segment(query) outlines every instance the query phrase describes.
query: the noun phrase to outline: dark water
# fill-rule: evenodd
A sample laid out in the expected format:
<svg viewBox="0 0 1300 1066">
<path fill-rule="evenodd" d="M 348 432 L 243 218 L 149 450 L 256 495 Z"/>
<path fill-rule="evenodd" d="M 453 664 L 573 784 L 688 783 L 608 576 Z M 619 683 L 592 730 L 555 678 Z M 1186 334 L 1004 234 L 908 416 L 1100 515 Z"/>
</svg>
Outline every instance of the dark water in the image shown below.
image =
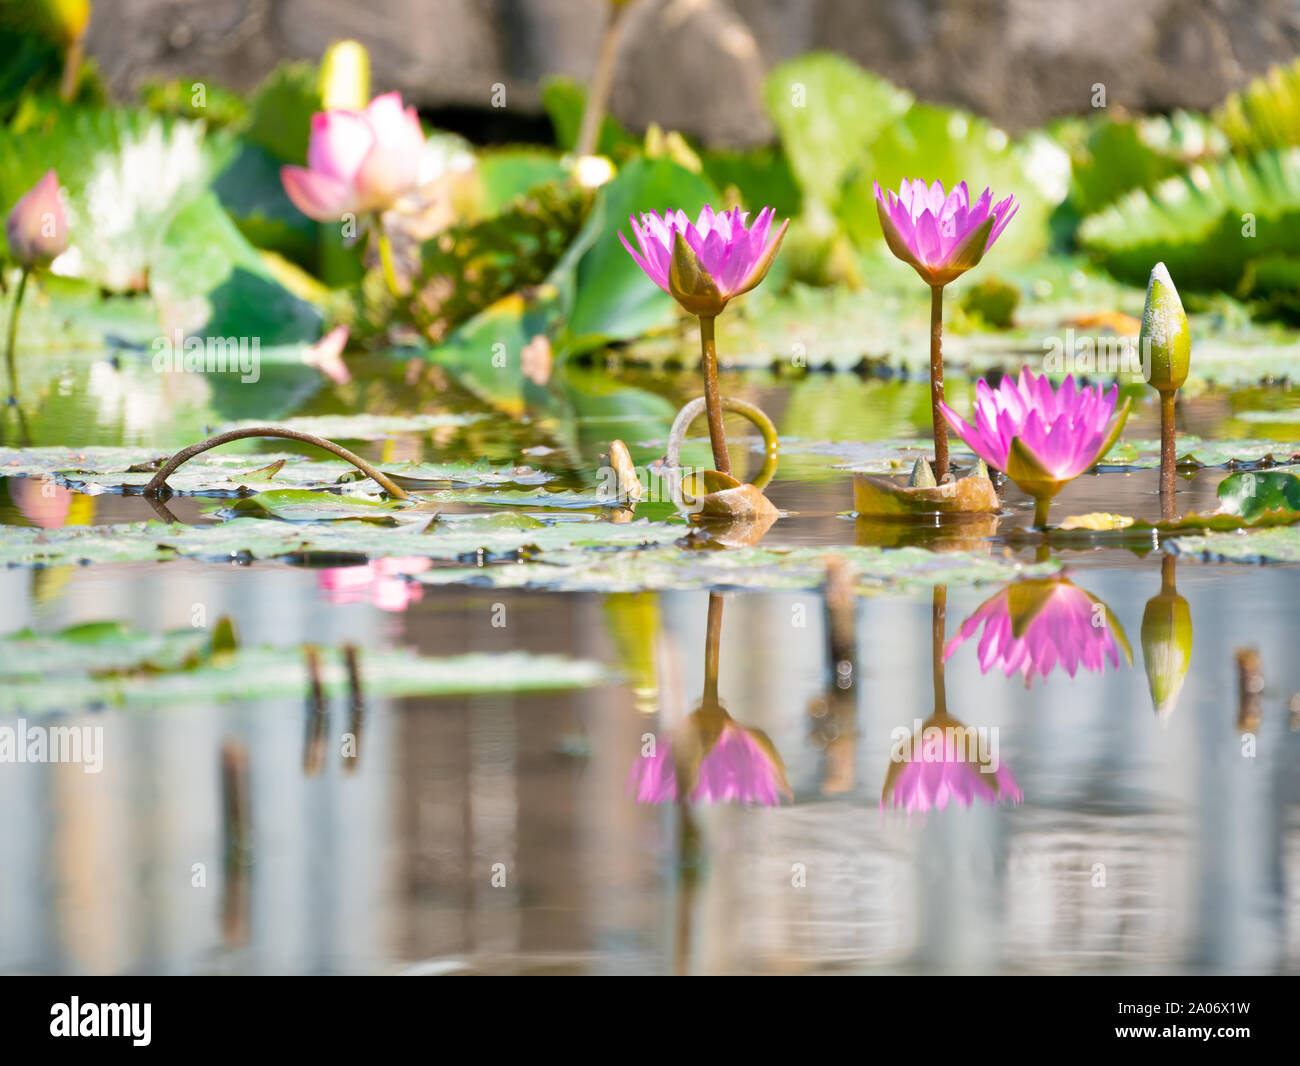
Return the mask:
<svg viewBox="0 0 1300 1066">
<path fill-rule="evenodd" d="M 942 613 L 930 591 L 859 598 L 836 619 L 854 665 L 848 687 L 836 683 L 826 600 L 818 591 L 593 595 L 444 588 L 364 590 L 345 603 L 316 572 L 275 563 L 229 566 L 186 562 L 0 571 L 0 633 L 114 617 L 151 632 L 188 626 L 194 605 L 232 617 L 245 644 L 411 647 L 432 655 L 519 649 L 597 659 L 629 675 L 628 682 L 563 695 L 367 701 L 360 721 L 338 700 L 320 718 L 299 700 L 116 711 L 63 719 L 104 726 L 104 769 L 97 775 L 69 765 L 0 766 L 0 970 L 8 972 L 1083 972 L 1294 971 L 1300 968 L 1300 740 L 1298 732 L 1300 568 L 1221 565 L 1116 549 L 1066 553 L 1075 584 L 1106 605 L 1133 658 L 1034 681 L 979 667 L 978 637 L 957 646 L 939 672 L 948 716 L 996 738 L 998 762 L 1013 782 L 999 797 L 922 812 L 881 806 L 894 736 L 936 712 L 935 618 L 943 615 L 939 647 L 999 588 L 948 588 Z M 783 761 L 790 794 L 779 806 L 639 804 L 630 786 L 647 736 L 679 736 L 707 690 L 712 637 L 718 698 L 737 724 L 765 733 Z M 924 385 L 836 376 L 791 383 L 766 376 L 736 377 L 733 388 L 771 410 L 784 436 L 871 439 L 925 432 Z M 35 443 L 138 443 L 170 449 L 202 430 L 206 416 L 133 410 L 129 392 L 115 405 L 74 380 L 63 408 L 46 411 Z M 851 544 L 857 536 L 847 475 L 805 470 L 793 456 L 768 494 L 786 512 L 763 543 Z M 1190 665 L 1174 706 L 1158 716 L 1148 684 L 1142 617 L 1164 580 L 1185 600 L 1193 633 Z M 420 440 L 363 445 L 370 454 L 519 461 L 523 448 L 551 441 L 548 425 L 494 418 Z M 395 366 L 365 385 L 306 395 L 291 406 L 303 413 L 483 408 L 435 384 L 404 399 L 407 369 Z M 1081 477 L 1054 505 L 1054 515 L 1096 511 L 1155 514 L 1154 474 Z M 1210 393 L 1186 404 L 1184 432 L 1241 436 L 1230 395 Z M 109 522 L 153 517 L 142 500 L 100 495 L 82 521 Z M 1211 508 L 1222 471 L 1204 471 L 1181 485 L 1180 510 Z M 629 381 L 679 402 L 696 390 L 690 375 Z M 1000 535 L 1030 517 L 1013 487 L 992 552 L 1011 550 Z M 1242 700 L 1237 652 L 1258 652 L 1249 698 Z M 586 440 L 637 439 L 636 428 L 587 427 Z M 1127 437 L 1155 436 L 1150 404 L 1131 421 Z M 201 520 L 199 503 L 178 498 L 170 506 L 181 520 Z M 360 736 L 359 758 L 341 757 L 344 732 Z M 507 626 L 492 626 L 495 605 L 504 603 Z"/>
</svg>

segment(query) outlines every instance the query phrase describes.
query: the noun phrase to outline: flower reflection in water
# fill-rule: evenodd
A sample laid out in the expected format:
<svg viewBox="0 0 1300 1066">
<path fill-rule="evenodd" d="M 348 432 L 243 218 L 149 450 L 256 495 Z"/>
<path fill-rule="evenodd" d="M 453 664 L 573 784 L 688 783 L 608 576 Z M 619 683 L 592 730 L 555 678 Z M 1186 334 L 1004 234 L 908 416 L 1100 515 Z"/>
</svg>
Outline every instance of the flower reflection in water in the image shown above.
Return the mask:
<svg viewBox="0 0 1300 1066">
<path fill-rule="evenodd" d="M 629 786 L 639 803 L 691 802 L 756 804 L 771 806 L 779 804 L 782 795 L 792 799 L 782 759 L 765 732 L 738 724 L 721 705 L 717 696 L 718 646 L 721 626 L 722 598 L 711 592 L 709 603 L 704 693 L 700 706 L 682 722 L 666 743 L 652 737 L 629 775 Z"/>
<path fill-rule="evenodd" d="M 985 602 L 963 624 L 944 652 L 945 661 L 982 627 L 977 650 L 982 674 L 998 666 L 1008 677 L 1019 671 L 1028 688 L 1036 675 L 1045 679 L 1059 665 L 1073 678 L 1080 666 L 1091 672 L 1104 673 L 1107 659 L 1117 669 L 1121 649 L 1128 664 L 1132 662 L 1132 651 L 1121 625 L 1103 602 L 1065 579 L 1034 579 L 1011 583 Z"/>
<path fill-rule="evenodd" d="M 325 594 L 330 603 L 337 604 L 369 602 L 380 609 L 395 612 L 405 611 L 409 604 L 421 599 L 422 587 L 417 583 L 406 580 L 406 576 L 416 574 L 430 568 L 430 560 L 419 557 L 376 559 L 363 566 L 332 568 L 321 571 L 318 576 L 318 586 Z"/>
<path fill-rule="evenodd" d="M 904 807 L 908 812 L 946 809 L 950 801 L 967 808 L 977 800 L 990 804 L 1007 801 L 1018 804 L 1024 796 L 1007 766 L 998 764 L 997 743 L 990 743 L 996 732 L 969 727 L 941 711 L 927 720 L 916 733 L 896 738 L 881 797 L 881 806 Z"/>
<path fill-rule="evenodd" d="M 990 804 L 1007 801 L 1018 804 L 1024 797 L 1009 768 L 1000 763 L 998 729 L 968 727 L 947 712 L 944 643 L 946 632 L 946 586 L 938 585 L 932 593 L 932 668 L 934 712 L 925 722 L 916 721 L 914 731 L 900 725 L 892 732 L 891 759 L 882 790 L 880 806 L 904 807 L 909 813 L 945 809 L 951 802 L 969 808 L 976 800 Z"/>
<path fill-rule="evenodd" d="M 47 530 L 60 528 L 68 524 L 74 495 L 70 489 L 55 483 L 52 479 L 22 477 L 8 479 L 10 495 L 15 507 L 33 526 Z"/>
</svg>

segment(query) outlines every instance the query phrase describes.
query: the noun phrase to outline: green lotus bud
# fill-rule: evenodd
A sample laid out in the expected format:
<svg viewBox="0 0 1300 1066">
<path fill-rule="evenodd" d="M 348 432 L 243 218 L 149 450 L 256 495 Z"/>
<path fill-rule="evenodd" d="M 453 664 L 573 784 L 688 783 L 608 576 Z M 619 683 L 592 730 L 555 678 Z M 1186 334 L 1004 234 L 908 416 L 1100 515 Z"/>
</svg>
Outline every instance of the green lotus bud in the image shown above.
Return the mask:
<svg viewBox="0 0 1300 1066">
<path fill-rule="evenodd" d="M 322 57 L 319 81 L 322 109 L 327 111 L 336 109 L 364 111 L 370 99 L 370 59 L 366 47 L 353 39 L 333 42 Z"/>
<path fill-rule="evenodd" d="M 1140 334 L 1140 350 L 1147 367 L 1146 376 L 1149 384 L 1163 393 L 1175 391 L 1182 386 L 1188 375 L 1190 359 L 1190 339 L 1188 321 L 1177 291 L 1165 265 L 1161 261 L 1151 272 Z"/>
<path fill-rule="evenodd" d="M 1174 582 L 1174 556 L 1166 556 L 1162 564 L 1162 590 L 1146 603 L 1141 628 L 1141 644 L 1151 697 L 1158 717 L 1165 720 L 1173 712 L 1189 668 L 1193 639 L 1193 632 L 1189 604 L 1177 591 Z"/>
</svg>

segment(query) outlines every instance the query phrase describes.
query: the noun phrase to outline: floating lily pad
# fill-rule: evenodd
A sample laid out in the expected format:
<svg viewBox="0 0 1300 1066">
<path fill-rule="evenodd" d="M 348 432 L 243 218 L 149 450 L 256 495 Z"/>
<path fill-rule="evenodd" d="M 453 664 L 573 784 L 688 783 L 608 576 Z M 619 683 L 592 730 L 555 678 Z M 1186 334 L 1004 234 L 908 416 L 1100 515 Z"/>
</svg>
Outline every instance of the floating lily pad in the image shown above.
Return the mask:
<svg viewBox="0 0 1300 1066">
<path fill-rule="evenodd" d="M 1199 556 L 1216 561 L 1247 563 L 1300 563 L 1300 527 L 1286 527 L 1180 537 L 1165 549 L 1181 556 Z"/>
<path fill-rule="evenodd" d="M 1248 440 L 1205 441 L 1195 436 L 1178 436 L 1176 452 L 1179 466 L 1186 468 L 1210 468 L 1246 465 L 1284 465 L 1300 461 L 1300 452 L 1295 444 L 1264 440 Z M 1147 439 L 1131 439 L 1118 441 L 1097 469 L 1158 469 L 1160 465 L 1160 441 Z"/>
<path fill-rule="evenodd" d="M 504 514 L 487 516 L 450 516 L 430 526 L 418 523 L 386 528 L 363 522 L 290 522 L 240 516 L 216 525 L 190 526 L 153 521 L 94 527 L 67 527 L 49 531 L 24 527 L 0 527 L 0 565 L 40 566 L 133 561 L 164 561 L 180 557 L 233 561 L 290 557 L 304 562 L 314 557 L 420 557 L 448 561 L 514 559 L 561 548 L 633 548 L 670 542 L 686 534 L 685 526 L 641 521 L 622 523 L 581 520 L 544 525 L 529 516 Z"/>
<path fill-rule="evenodd" d="M 426 584 L 481 584 L 496 587 L 547 589 L 569 591 L 627 592 L 645 589 L 757 588 L 780 589 L 820 587 L 826 580 L 826 563 L 833 555 L 842 559 L 854 570 L 857 590 L 862 593 L 936 584 L 971 584 L 1053 574 L 1061 568 L 1057 561 L 1027 565 L 1006 556 L 976 551 L 933 552 L 917 547 L 886 549 L 867 547 L 803 547 L 783 549 L 754 547 L 719 550 L 660 547 L 605 555 L 568 551 L 549 552 L 534 562 L 476 568 L 441 568 L 423 572 L 418 579 Z"/>
<path fill-rule="evenodd" d="M 102 707 L 171 708 L 236 701 L 304 697 L 310 682 L 302 648 L 237 650 L 186 669 L 169 672 L 140 671 L 101 675 L 85 672 L 50 673 L 43 676 L 0 676 L 0 713 L 29 715 L 53 712 L 71 712 Z M 363 691 L 371 696 L 445 696 L 500 692 L 560 690 L 598 685 L 612 680 L 607 670 L 596 662 L 514 652 L 498 655 L 476 654 L 434 659 L 402 651 L 362 651 L 358 659 Z M 320 652 L 320 683 L 326 698 L 348 694 L 350 681 L 341 655 Z M 29 648 L 49 656 L 49 639 L 25 635 L 0 642 L 0 660 L 21 657 Z M 64 657 L 80 652 L 80 647 L 64 645 Z M 145 646 L 156 643 L 156 638 L 142 637 Z"/>
<path fill-rule="evenodd" d="M 225 509 L 224 513 L 239 515 L 257 515 L 294 522 L 356 520 L 391 526 L 405 520 L 427 524 L 434 515 L 430 508 L 411 501 L 385 501 L 360 496 L 296 489 L 274 489 L 241 499 Z"/>
<path fill-rule="evenodd" d="M 434 414 L 386 415 L 339 415 L 307 416 L 278 420 L 277 426 L 337 441 L 346 440 L 382 440 L 409 434 L 424 434 L 435 429 L 466 426 L 487 416 L 474 413 L 439 413 Z M 235 422 L 222 427 L 216 432 L 221 432 L 264 424 L 255 422 Z"/>
</svg>

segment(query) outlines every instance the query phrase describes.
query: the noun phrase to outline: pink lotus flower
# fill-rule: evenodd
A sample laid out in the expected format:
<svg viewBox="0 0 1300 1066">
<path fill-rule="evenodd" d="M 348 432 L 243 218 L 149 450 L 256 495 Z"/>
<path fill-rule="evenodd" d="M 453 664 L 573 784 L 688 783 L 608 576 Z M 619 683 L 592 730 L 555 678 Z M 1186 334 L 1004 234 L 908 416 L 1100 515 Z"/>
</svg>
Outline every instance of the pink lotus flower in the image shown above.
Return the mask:
<svg viewBox="0 0 1300 1066">
<path fill-rule="evenodd" d="M 6 237 L 11 254 L 26 268 L 47 266 L 68 247 L 68 226 L 67 215 L 56 172 L 52 168 L 26 193 L 16 202 L 8 217 L 6 225 Z"/>
<path fill-rule="evenodd" d="M 968 808 L 977 800 L 990 805 L 1006 801 L 1019 804 L 1024 796 L 1007 766 L 999 765 L 995 768 L 980 752 L 979 732 L 940 712 L 932 717 L 902 750 L 895 750 L 883 787 L 880 806 L 904 807 L 909 813 L 945 809 L 951 801 Z"/>
<path fill-rule="evenodd" d="M 757 804 L 771 806 L 779 804 L 781 795 L 791 796 L 782 760 L 764 732 L 743 727 L 719 709 L 709 712 L 692 714 L 670 743 L 656 743 L 653 755 L 639 757 L 629 776 L 629 787 L 635 791 L 637 802 L 657 804 L 679 799 L 679 771 L 685 782 L 681 787 L 691 802 Z"/>
<path fill-rule="evenodd" d="M 362 566 L 324 569 L 318 573 L 318 587 L 325 592 L 329 602 L 336 604 L 348 604 L 368 601 L 379 609 L 394 612 L 404 611 L 412 602 L 420 601 L 422 594 L 422 585 L 405 580 L 405 576 L 422 572 L 432 565 L 429 559 L 421 557 L 376 559 Z"/>
<path fill-rule="evenodd" d="M 707 204 L 693 225 L 683 211 L 668 211 L 661 217 L 653 211 L 642 214 L 639 225 L 635 217 L 629 219 L 640 249 L 639 254 L 620 231 L 619 237 L 629 254 L 657 286 L 675 297 L 688 312 L 704 317 L 715 317 L 731 299 L 752 289 L 763 280 L 776 254 L 790 221 L 786 220 L 772 236 L 773 209 L 765 207 L 751 227 L 746 224 L 748 213 L 737 208 L 717 214 Z"/>
<path fill-rule="evenodd" d="M 1070 375 L 1055 393 L 1045 375 L 1036 377 L 1026 369 L 1015 382 L 1005 376 L 996 390 L 982 380 L 976 385 L 975 426 L 969 425 L 944 402 L 939 405 L 946 420 L 973 451 L 989 465 L 1006 473 L 1021 489 L 1037 500 L 1036 525 L 1045 525 L 1047 505 L 1063 485 L 1095 465 L 1116 442 L 1127 418 L 1130 402 L 1126 399 L 1117 419 L 1111 424 L 1118 396 L 1117 385 L 1106 394 L 1101 386 L 1078 388 Z"/>
<path fill-rule="evenodd" d="M 992 192 L 987 188 L 973 206 L 969 203 L 968 188 L 963 180 L 948 194 L 939 180 L 927 187 L 923 180 L 902 181 L 898 194 L 884 191 L 875 182 L 875 194 L 880 221 L 886 241 L 894 255 L 911 265 L 930 286 L 943 286 L 976 265 L 1001 234 L 1018 208 L 1013 195 L 992 206 Z"/>
<path fill-rule="evenodd" d="M 985 602 L 962 625 L 957 636 L 945 646 L 944 662 L 982 627 L 978 648 L 978 660 L 982 674 L 999 667 L 1007 677 L 1020 672 L 1028 689 L 1036 675 L 1044 679 L 1060 665 L 1072 679 L 1081 666 L 1090 672 L 1104 673 L 1106 660 L 1118 669 L 1120 649 L 1130 664 L 1133 653 L 1122 627 L 1104 603 L 1065 579 L 1035 579 L 1012 583 Z"/>
<path fill-rule="evenodd" d="M 382 211 L 419 185 L 420 160 L 426 143 L 414 107 L 403 109 L 400 95 L 394 92 L 375 97 L 362 112 L 340 109 L 313 114 L 306 168 L 286 165 L 280 172 L 289 199 L 305 214 L 320 222 L 337 221 L 345 214 L 359 214 Z"/>
</svg>

